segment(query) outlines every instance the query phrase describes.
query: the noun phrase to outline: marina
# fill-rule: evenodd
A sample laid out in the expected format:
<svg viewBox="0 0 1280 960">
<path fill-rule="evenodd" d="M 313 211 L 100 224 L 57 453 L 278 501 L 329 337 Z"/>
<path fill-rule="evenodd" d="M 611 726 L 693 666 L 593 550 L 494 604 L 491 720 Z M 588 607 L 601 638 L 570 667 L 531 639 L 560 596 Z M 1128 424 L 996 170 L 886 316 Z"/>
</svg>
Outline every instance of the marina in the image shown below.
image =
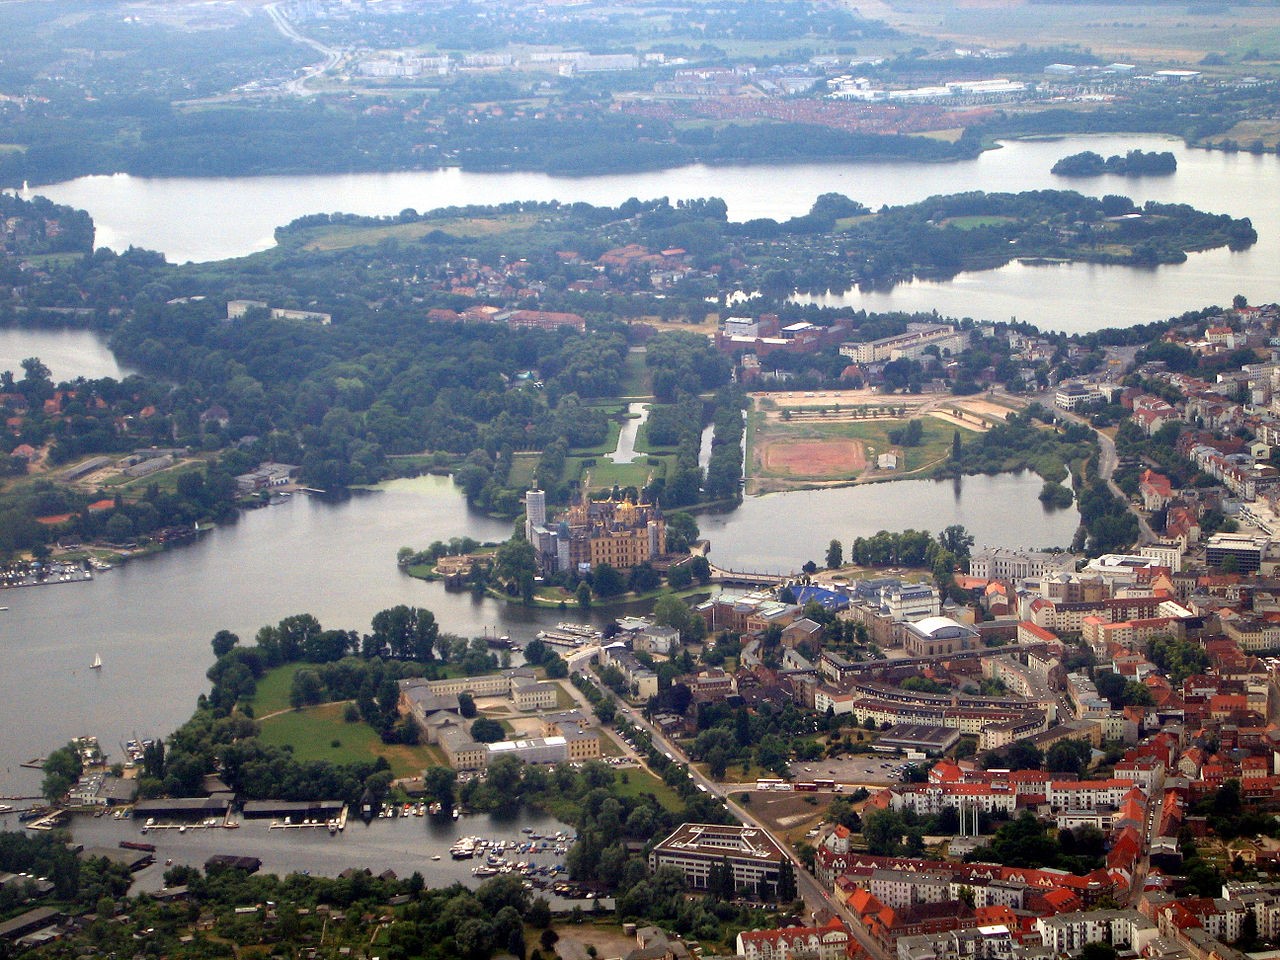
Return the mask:
<svg viewBox="0 0 1280 960">
<path fill-rule="evenodd" d="M 0 589 L 11 589 L 59 584 L 88 582 L 94 579 L 92 566 L 87 563 L 71 563 L 54 561 L 43 564 L 37 563 L 20 565 L 7 568 L 0 572 Z M 7 606 L 0 609 L 9 610 Z"/>
<path fill-rule="evenodd" d="M 450 810 L 438 816 L 408 814 L 398 803 L 395 816 L 377 816 L 367 823 L 350 816 L 343 829 L 331 834 L 326 823 L 288 828 L 272 825 L 281 818 L 231 820 L 239 827 L 230 829 L 202 825 L 208 818 L 186 824 L 158 822 L 147 828 L 144 820 L 76 815 L 68 822 L 75 841 L 86 846 L 117 847 L 123 842 L 154 847 L 155 864 L 135 873 L 135 890 L 151 892 L 162 888 L 165 861 L 200 867 L 214 855 L 249 856 L 261 859 L 263 871 L 284 874 L 293 872 L 336 877 L 355 863 L 378 872 L 388 868 L 404 878 L 416 871 L 432 877 L 433 886 L 457 882 L 472 888 L 497 875 L 514 875 L 562 908 L 591 899 L 594 891 L 570 882 L 566 860 L 576 838 L 573 827 L 537 810 L 523 809 L 514 815 L 463 814 L 454 822 Z M 455 859 L 449 851 L 458 846 L 471 847 L 470 859 Z M 0 814 L 0 828 L 14 826 L 12 815 Z"/>
</svg>

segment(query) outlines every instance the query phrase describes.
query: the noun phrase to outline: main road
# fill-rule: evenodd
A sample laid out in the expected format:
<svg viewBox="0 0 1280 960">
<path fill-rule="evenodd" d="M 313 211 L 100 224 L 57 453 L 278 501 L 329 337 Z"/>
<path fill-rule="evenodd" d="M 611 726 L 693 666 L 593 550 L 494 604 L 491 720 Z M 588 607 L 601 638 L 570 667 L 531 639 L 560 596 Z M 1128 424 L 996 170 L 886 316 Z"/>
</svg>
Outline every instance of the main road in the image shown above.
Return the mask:
<svg viewBox="0 0 1280 960">
<path fill-rule="evenodd" d="M 1053 405 L 1053 393 L 1044 393 L 1042 397 L 1047 408 L 1051 409 L 1057 417 L 1089 428 L 1094 431 L 1100 450 L 1098 469 L 1100 478 L 1104 480 L 1113 496 L 1123 503 L 1128 511 L 1136 518 L 1140 531 L 1137 545 L 1141 546 L 1157 542 L 1159 538 L 1154 532 L 1145 518 L 1124 492 L 1114 481 L 1113 477 L 1118 465 L 1118 455 L 1114 441 L 1109 435 L 1095 427 L 1086 419 L 1072 412 L 1063 410 Z"/>
<path fill-rule="evenodd" d="M 329 47 L 299 32 L 282 11 L 277 1 L 266 5 L 264 9 L 279 32 L 288 39 L 313 48 L 324 58 L 320 63 L 307 67 L 301 76 L 292 79 L 283 85 L 283 89 L 298 96 L 307 96 L 311 92 L 306 85 L 308 80 L 337 67 L 342 57 L 341 50 Z"/>
<path fill-rule="evenodd" d="M 824 907 L 843 919 L 854 937 L 873 960 L 890 960 L 889 956 L 880 944 L 872 938 L 858 918 L 819 884 L 815 877 L 793 856 L 786 844 L 748 810 L 731 799 L 726 788 L 698 771 L 692 764 L 688 764 L 689 776 L 702 791 L 720 800 L 743 824 L 757 828 L 772 838 L 791 861 L 797 884 L 797 890 L 811 912 Z M 688 759 L 678 745 L 670 741 L 655 727 L 643 718 L 640 712 L 619 700 L 617 709 L 628 721 L 648 734 L 657 748 L 662 750 L 671 758 L 687 763 Z"/>
</svg>

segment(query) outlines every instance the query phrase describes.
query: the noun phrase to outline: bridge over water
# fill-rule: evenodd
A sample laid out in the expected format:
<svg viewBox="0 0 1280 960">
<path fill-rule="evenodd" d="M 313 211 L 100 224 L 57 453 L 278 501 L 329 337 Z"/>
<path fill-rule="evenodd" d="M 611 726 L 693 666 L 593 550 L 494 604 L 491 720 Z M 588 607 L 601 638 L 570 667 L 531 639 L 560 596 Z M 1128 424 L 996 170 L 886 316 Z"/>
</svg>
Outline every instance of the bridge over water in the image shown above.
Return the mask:
<svg viewBox="0 0 1280 960">
<path fill-rule="evenodd" d="M 799 574 L 793 573 L 774 573 L 739 571 L 730 570 L 710 564 L 711 581 L 723 584 L 737 584 L 749 586 L 776 586 L 795 579 Z"/>
</svg>

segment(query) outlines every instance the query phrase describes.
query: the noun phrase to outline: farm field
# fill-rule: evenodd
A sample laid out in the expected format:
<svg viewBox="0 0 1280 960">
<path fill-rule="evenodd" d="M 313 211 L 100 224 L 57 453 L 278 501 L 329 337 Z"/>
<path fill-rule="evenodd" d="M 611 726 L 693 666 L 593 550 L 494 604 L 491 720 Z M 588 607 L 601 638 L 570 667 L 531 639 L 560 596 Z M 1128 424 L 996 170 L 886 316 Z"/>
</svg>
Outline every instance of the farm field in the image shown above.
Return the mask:
<svg viewBox="0 0 1280 960">
<path fill-rule="evenodd" d="M 1042 4 L 1024 0 L 966 0 L 946 5 L 924 0 L 874 0 L 858 7 L 861 13 L 910 31 L 919 31 L 934 39 L 1007 46 L 1021 42 L 1043 46 L 1065 45 L 1087 47 L 1100 56 L 1119 55 L 1155 58 L 1172 66 L 1195 66 L 1207 53 L 1228 53 L 1240 48 L 1244 36 L 1261 58 L 1272 59 L 1280 42 L 1280 18 L 1273 7 L 1214 6 L 1212 16 L 1189 16 L 1186 4 L 1128 3 Z"/>
<path fill-rule="evenodd" d="M 376 244 L 388 239 L 403 241 L 415 240 L 437 231 L 460 237 L 479 237 L 499 235 L 531 227 L 537 220 L 536 214 L 523 213 L 489 218 L 455 218 L 406 223 L 392 223 L 371 227 L 337 224 L 327 227 L 317 228 L 303 248 L 315 251 L 331 251 Z"/>
</svg>

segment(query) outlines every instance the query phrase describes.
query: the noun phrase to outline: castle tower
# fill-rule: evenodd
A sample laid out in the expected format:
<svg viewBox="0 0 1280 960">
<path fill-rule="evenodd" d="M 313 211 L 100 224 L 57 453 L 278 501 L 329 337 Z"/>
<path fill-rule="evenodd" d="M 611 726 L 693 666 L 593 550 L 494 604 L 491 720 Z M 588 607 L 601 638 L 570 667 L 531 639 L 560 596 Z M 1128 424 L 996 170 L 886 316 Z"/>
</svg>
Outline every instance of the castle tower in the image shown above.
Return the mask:
<svg viewBox="0 0 1280 960">
<path fill-rule="evenodd" d="M 546 526 L 546 514 L 545 491 L 535 488 L 526 492 L 526 515 L 525 530 L 526 538 L 529 542 L 534 543 L 533 529 L 537 527 Z"/>
</svg>

